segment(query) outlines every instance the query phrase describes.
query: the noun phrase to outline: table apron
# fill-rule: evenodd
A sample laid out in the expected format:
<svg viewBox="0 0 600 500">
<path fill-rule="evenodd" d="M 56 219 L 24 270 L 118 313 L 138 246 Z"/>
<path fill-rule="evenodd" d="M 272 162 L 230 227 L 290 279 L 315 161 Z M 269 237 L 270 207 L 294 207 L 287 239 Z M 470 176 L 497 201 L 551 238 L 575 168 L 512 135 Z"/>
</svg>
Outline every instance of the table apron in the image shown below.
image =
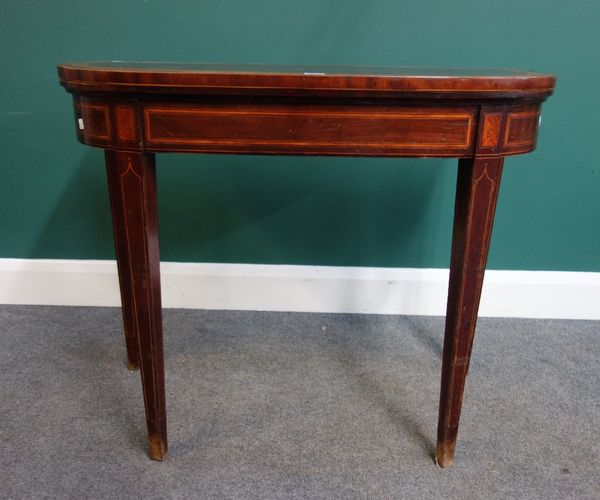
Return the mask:
<svg viewBox="0 0 600 500">
<path fill-rule="evenodd" d="M 483 155 L 512 154 L 530 151 L 535 147 L 540 104 L 508 107 L 457 106 L 368 104 L 317 104 L 233 102 L 182 102 L 121 100 L 82 96 L 74 96 L 77 134 L 80 142 L 108 149 L 141 150 L 151 152 L 175 152 L 374 156 L 470 157 L 478 152 Z"/>
</svg>

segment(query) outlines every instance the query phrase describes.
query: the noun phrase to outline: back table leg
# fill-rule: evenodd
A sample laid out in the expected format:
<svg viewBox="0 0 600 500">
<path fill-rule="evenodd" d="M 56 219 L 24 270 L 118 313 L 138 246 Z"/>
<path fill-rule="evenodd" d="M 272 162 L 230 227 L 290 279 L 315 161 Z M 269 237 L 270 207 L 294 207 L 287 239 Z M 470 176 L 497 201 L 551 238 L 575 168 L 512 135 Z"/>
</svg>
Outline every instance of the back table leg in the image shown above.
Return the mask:
<svg viewBox="0 0 600 500">
<path fill-rule="evenodd" d="M 113 215 L 113 220 L 119 272 L 128 351 L 130 365 L 135 363 L 138 354 L 144 397 L 150 453 L 152 459 L 162 460 L 167 452 L 166 411 L 162 333 L 162 322 L 158 228 L 154 155 L 134 152 L 106 150 L 105 154 Z"/>
<path fill-rule="evenodd" d="M 449 286 L 443 359 L 436 462 L 443 467 L 451 465 L 453 461 L 465 381 L 468 370 L 481 292 L 502 169 L 503 157 L 464 159 L 459 161 Z"/>
</svg>

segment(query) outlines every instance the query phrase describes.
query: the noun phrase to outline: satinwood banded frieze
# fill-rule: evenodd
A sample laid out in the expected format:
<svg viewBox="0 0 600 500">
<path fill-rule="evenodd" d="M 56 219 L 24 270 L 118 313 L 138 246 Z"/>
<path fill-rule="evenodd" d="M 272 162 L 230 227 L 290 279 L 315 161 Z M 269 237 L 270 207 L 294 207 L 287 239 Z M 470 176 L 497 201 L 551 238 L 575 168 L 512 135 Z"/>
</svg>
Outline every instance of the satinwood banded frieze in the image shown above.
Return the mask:
<svg viewBox="0 0 600 500">
<path fill-rule="evenodd" d="M 496 148 L 498 145 L 500 137 L 500 128 L 503 117 L 503 112 L 490 112 L 482 114 L 482 120 L 481 135 L 479 143 L 480 147 L 485 148 Z"/>
<path fill-rule="evenodd" d="M 533 105 L 505 106 L 483 106 L 480 113 L 478 138 L 476 152 L 477 156 L 488 156 L 520 154 L 531 151 L 535 148 L 540 117 L 540 104 Z"/>
<path fill-rule="evenodd" d="M 364 104 L 354 107 L 335 104 L 303 106 L 286 103 L 260 104 L 243 103 L 166 105 L 162 102 L 155 103 L 111 101 L 107 102 L 79 96 L 75 101 L 76 129 L 79 142 L 95 146 L 129 150 L 230 153 L 351 155 L 362 156 L 405 156 L 456 157 L 508 155 L 528 152 L 535 148 L 540 114 L 539 105 L 463 107 L 453 106 L 444 107 L 429 105 L 426 110 L 413 106 L 380 106 Z"/>
<path fill-rule="evenodd" d="M 508 113 L 504 141 L 505 148 L 514 149 L 515 152 L 521 148 L 531 148 L 535 145 L 540 117 L 539 109 L 527 109 L 520 111 L 516 111 Z"/>
<path fill-rule="evenodd" d="M 76 124 L 75 124 L 78 140 L 85 144 L 102 147 L 110 146 L 119 149 L 141 149 L 141 135 L 138 124 L 139 120 L 139 115 L 136 103 L 132 101 L 106 101 L 95 98 L 80 96 L 74 100 Z"/>
<path fill-rule="evenodd" d="M 117 133 L 116 139 L 119 144 L 126 147 L 138 145 L 141 139 L 138 127 L 138 115 L 135 103 L 122 103 L 114 105 L 114 111 Z"/>
<path fill-rule="evenodd" d="M 188 150 L 214 152 L 326 154 L 385 155 L 421 154 L 433 156 L 466 155 L 472 151 L 477 108 L 429 108 L 426 113 L 415 107 L 373 106 L 305 105 L 210 105 L 166 106 L 158 104 L 144 106 L 144 123 L 145 145 L 154 150 Z"/>
<path fill-rule="evenodd" d="M 110 145 L 113 141 L 113 125 L 111 117 L 111 108 L 108 103 L 97 101 L 82 100 L 75 103 L 76 127 L 77 133 L 80 141 L 87 144 L 100 145 Z"/>
</svg>

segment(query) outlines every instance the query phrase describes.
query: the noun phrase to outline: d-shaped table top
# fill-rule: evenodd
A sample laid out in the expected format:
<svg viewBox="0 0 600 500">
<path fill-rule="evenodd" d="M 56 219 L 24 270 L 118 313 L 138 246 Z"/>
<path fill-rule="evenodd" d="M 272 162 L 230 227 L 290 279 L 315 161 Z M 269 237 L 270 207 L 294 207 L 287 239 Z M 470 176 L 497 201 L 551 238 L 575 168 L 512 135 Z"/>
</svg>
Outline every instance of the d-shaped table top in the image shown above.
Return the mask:
<svg viewBox="0 0 600 500">
<path fill-rule="evenodd" d="M 435 68 L 371 66 L 296 66 L 252 64 L 248 65 L 201 63 L 179 63 L 100 61 L 99 62 L 67 63 L 58 66 L 60 81 L 69 91 L 197 93 L 255 94 L 350 95 L 376 97 L 402 96 L 409 97 L 503 98 L 526 97 L 542 99 L 552 93 L 556 79 L 553 75 L 509 69 Z"/>
</svg>

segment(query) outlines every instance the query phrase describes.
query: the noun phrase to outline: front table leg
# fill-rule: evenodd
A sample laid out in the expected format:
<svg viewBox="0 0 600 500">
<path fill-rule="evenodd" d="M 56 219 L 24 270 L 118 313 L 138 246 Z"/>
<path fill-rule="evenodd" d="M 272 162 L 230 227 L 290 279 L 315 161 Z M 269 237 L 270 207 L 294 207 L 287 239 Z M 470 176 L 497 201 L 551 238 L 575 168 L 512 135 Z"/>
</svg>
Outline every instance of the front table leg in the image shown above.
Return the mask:
<svg viewBox="0 0 600 500">
<path fill-rule="evenodd" d="M 465 381 L 469 365 L 481 292 L 503 163 L 503 157 L 464 159 L 459 160 L 448 297 L 442 373 L 436 461 L 441 467 L 450 466 L 453 461 Z"/>
<path fill-rule="evenodd" d="M 128 317 L 135 334 L 143 390 L 149 442 L 150 457 L 156 460 L 162 460 L 167 452 L 166 415 L 163 350 L 158 227 L 154 155 L 134 152 L 106 150 L 105 154 L 110 190 L 114 229 L 126 327 Z M 124 289 L 124 282 L 129 285 Z"/>
<path fill-rule="evenodd" d="M 139 350 L 137 328 L 131 283 L 128 243 L 126 226 L 123 222 L 123 211 L 121 197 L 119 168 L 114 166 L 114 152 L 105 151 L 108 185 L 112 216 L 113 233 L 118 271 L 125 339 L 127 355 L 127 366 L 132 371 L 139 369 Z"/>
</svg>

